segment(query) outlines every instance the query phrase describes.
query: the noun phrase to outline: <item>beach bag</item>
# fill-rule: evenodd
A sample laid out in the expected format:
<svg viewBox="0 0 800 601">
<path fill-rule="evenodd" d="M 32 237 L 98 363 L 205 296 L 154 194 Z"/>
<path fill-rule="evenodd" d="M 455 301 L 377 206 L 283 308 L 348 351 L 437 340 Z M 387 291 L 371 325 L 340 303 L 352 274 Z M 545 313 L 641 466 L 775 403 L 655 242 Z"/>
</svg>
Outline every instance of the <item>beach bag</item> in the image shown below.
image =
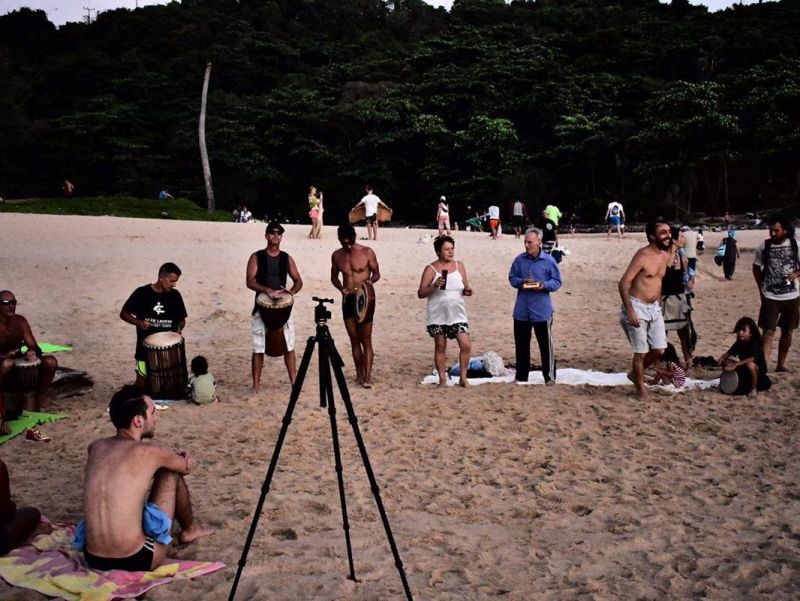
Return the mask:
<svg viewBox="0 0 800 601">
<path fill-rule="evenodd" d="M 726 248 L 726 240 L 723 240 L 718 248 L 714 258 L 714 262 L 717 266 L 721 266 L 723 262 L 724 257 Z"/>
<path fill-rule="evenodd" d="M 492 351 L 488 351 L 482 356 L 476 357 L 472 357 L 468 363 L 467 378 L 485 378 L 505 375 L 505 366 L 502 357 L 497 353 Z M 449 370 L 449 375 L 453 377 L 460 377 L 460 366 L 458 362 Z"/>
</svg>

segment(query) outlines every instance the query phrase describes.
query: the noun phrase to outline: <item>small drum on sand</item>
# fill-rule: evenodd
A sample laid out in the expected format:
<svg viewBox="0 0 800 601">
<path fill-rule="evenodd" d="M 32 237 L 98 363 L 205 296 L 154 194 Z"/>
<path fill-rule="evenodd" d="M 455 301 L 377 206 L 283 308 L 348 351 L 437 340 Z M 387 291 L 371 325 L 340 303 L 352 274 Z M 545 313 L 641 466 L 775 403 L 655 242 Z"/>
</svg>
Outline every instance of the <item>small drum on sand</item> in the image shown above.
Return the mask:
<svg viewBox="0 0 800 601">
<path fill-rule="evenodd" d="M 178 332 L 160 332 L 147 336 L 143 341 L 147 374 L 147 382 L 150 394 L 155 399 L 179 399 L 186 398 L 186 390 L 188 379 L 184 339 Z"/>
<path fill-rule="evenodd" d="M 374 315 L 376 299 L 374 287 L 371 281 L 367 280 L 359 285 L 355 293 L 356 297 L 356 321 L 360 324 L 368 322 L 372 320 Z"/>
<path fill-rule="evenodd" d="M 290 292 L 283 290 L 277 300 L 264 293 L 260 293 L 255 300 L 258 310 L 266 329 L 266 354 L 271 357 L 281 357 L 288 351 L 283 330 L 283 326 L 288 322 L 293 306 L 294 298 Z"/>
<path fill-rule="evenodd" d="M 720 379 L 720 389 L 724 394 L 733 395 L 744 395 L 749 393 L 752 388 L 752 383 L 749 371 L 741 370 L 727 370 L 722 372 Z"/>
</svg>

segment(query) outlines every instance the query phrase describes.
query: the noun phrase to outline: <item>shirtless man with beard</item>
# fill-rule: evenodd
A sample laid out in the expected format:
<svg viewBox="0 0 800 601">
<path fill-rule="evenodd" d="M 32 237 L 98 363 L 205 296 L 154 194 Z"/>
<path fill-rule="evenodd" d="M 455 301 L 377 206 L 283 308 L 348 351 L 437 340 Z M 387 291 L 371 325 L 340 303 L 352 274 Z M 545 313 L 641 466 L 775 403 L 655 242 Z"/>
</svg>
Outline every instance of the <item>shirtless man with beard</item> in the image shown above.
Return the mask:
<svg viewBox="0 0 800 601">
<path fill-rule="evenodd" d="M 667 345 L 664 320 L 659 303 L 661 292 L 661 283 L 671 256 L 672 237 L 669 224 L 660 219 L 647 224 L 645 230 L 649 244 L 637 251 L 619 282 L 618 286 L 622 304 L 620 323 L 633 349 L 632 370 L 628 377 L 634 384 L 641 400 L 645 400 L 649 397 L 644 385 L 644 370 L 659 359 Z"/>
</svg>

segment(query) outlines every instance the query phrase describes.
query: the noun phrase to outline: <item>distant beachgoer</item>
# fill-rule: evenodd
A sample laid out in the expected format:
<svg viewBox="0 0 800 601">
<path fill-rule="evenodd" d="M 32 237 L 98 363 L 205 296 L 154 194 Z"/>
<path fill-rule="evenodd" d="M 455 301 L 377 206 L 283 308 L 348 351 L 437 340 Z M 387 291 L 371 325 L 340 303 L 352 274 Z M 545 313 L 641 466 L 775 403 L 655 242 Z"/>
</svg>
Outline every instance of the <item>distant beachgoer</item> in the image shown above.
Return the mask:
<svg viewBox="0 0 800 601">
<path fill-rule="evenodd" d="M 637 251 L 619 282 L 618 287 L 622 303 L 620 323 L 633 349 L 632 369 L 629 376 L 642 400 L 648 399 L 648 394 L 644 385 L 644 370 L 660 358 L 667 344 L 663 317 L 659 303 L 661 295 L 661 283 L 671 256 L 672 239 L 670 227 L 663 219 L 647 223 L 645 230 L 649 244 Z"/>
<path fill-rule="evenodd" d="M 520 238 L 524 227 L 528 218 L 528 213 L 526 205 L 523 201 L 518 199 L 512 204 L 512 222 L 515 232 L 515 238 Z"/>
<path fill-rule="evenodd" d="M 162 189 L 164 190 L 161 190 L 158 196 L 159 200 L 174 200 L 174 198 L 166 189 Z"/>
<path fill-rule="evenodd" d="M 767 373 L 767 362 L 763 350 L 763 342 L 757 326 L 753 319 L 748 317 L 744 317 L 738 320 L 734 328 L 734 333 L 737 337 L 735 343 L 719 358 L 719 364 L 726 370 L 735 370 L 742 381 L 750 383 L 751 388 L 747 396 L 756 397 L 759 391 L 768 390 L 771 386 L 771 381 Z"/>
<path fill-rule="evenodd" d="M 450 225 L 450 211 L 449 206 L 444 195 L 440 196 L 440 197 L 437 209 L 437 220 L 439 235 L 440 237 L 444 235 L 451 236 Z"/>
<path fill-rule="evenodd" d="M 693 289 L 695 284 L 697 272 L 698 235 L 698 233 L 693 230 L 687 225 L 680 227 L 685 242 L 684 247 L 687 260 L 687 274 L 688 278 L 687 285 L 688 289 Z"/>
<path fill-rule="evenodd" d="M 65 179 L 62 185 L 62 190 L 64 198 L 72 198 L 74 193 L 75 187 L 71 181 Z"/>
<path fill-rule="evenodd" d="M 365 186 L 366 195 L 356 204 L 354 209 L 364 205 L 365 215 L 367 225 L 368 239 L 373 240 L 377 240 L 377 232 L 379 228 L 379 220 L 378 209 L 380 205 L 388 209 L 388 207 L 378 196 L 374 194 L 373 189 L 371 185 Z"/>
<path fill-rule="evenodd" d="M 315 239 L 319 237 L 319 231 L 318 222 L 320 218 L 321 210 L 321 201 L 315 186 L 310 186 L 308 196 L 309 217 L 311 220 L 311 228 L 308 235 L 308 239 Z"/>
<path fill-rule="evenodd" d="M 542 211 L 542 217 L 538 225 L 542 232 L 542 251 L 548 254 L 552 254 L 554 247 L 558 246 L 558 235 L 557 226 L 553 220 L 549 218 L 547 211 Z M 557 262 L 561 261 L 557 258 Z"/>
<path fill-rule="evenodd" d="M 418 291 L 418 298 L 427 298 L 427 331 L 434 340 L 435 345 L 434 362 L 439 378 L 440 387 L 447 384 L 446 361 L 447 339 L 456 339 L 459 347 L 460 385 L 467 386 L 467 371 L 471 350 L 471 340 L 464 299 L 465 296 L 471 296 L 473 292 L 468 282 L 464 263 L 455 260 L 455 241 L 449 236 L 445 235 L 437 238 L 434 242 L 434 249 L 438 258 L 423 270 Z"/>
<path fill-rule="evenodd" d="M 612 230 L 616 229 L 618 236 L 618 240 L 621 240 L 623 236 L 623 223 L 625 219 L 624 209 L 622 204 L 616 201 L 613 201 L 608 204 L 605 220 L 609 225 L 606 238 L 609 239 Z"/>
<path fill-rule="evenodd" d="M 546 213 L 548 218 L 550 219 L 558 226 L 562 213 L 560 209 L 555 205 L 551 204 L 546 206 L 544 210 Z"/>
<path fill-rule="evenodd" d="M 490 237 L 493 239 L 497 239 L 501 230 L 500 229 L 500 211 L 499 207 L 495 205 L 491 205 L 488 209 L 488 213 L 489 225 L 491 232 Z"/>
<path fill-rule="evenodd" d="M 735 237 L 737 232 L 733 229 L 729 229 L 727 233 L 727 237 L 725 241 L 725 250 L 723 258 L 723 269 L 725 280 L 731 280 L 735 270 L 736 261 L 740 254 L 737 241 Z"/>
</svg>

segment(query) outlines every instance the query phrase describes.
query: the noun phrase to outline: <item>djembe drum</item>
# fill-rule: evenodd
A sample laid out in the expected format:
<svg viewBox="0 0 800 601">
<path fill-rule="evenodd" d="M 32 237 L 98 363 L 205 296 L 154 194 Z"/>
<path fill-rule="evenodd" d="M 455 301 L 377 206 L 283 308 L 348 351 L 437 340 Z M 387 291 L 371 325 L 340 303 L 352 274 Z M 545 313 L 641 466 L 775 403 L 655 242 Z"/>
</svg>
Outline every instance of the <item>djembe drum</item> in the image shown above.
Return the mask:
<svg viewBox="0 0 800 601">
<path fill-rule="evenodd" d="M 5 414 L 4 419 L 8 421 L 18 418 L 23 409 L 23 398 L 36 392 L 39 382 L 41 361 L 38 357 L 31 362 L 24 357 L 14 358 L 14 366 L 9 374 L 4 391 L 5 403 Z"/>
<path fill-rule="evenodd" d="M 158 399 L 179 399 L 186 398 L 188 379 L 184 338 L 178 332 L 159 332 L 147 336 L 142 343 L 144 348 L 148 387 L 151 397 Z"/>
<path fill-rule="evenodd" d="M 750 372 L 746 370 L 735 369 L 723 371 L 720 377 L 720 389 L 724 394 L 733 395 L 743 395 L 749 393 L 752 388 L 752 381 Z"/>
<path fill-rule="evenodd" d="M 260 293 L 256 299 L 256 305 L 266 329 L 266 354 L 271 357 L 279 357 L 284 355 L 288 350 L 283 330 L 284 326 L 289 319 L 293 308 L 294 298 L 290 292 L 282 291 L 278 298 L 273 298 L 265 293 Z"/>
<path fill-rule="evenodd" d="M 357 287 L 355 292 L 356 318 L 357 323 L 362 324 L 372 321 L 374 314 L 376 301 L 376 297 L 374 287 L 371 281 L 366 280 Z"/>
</svg>

